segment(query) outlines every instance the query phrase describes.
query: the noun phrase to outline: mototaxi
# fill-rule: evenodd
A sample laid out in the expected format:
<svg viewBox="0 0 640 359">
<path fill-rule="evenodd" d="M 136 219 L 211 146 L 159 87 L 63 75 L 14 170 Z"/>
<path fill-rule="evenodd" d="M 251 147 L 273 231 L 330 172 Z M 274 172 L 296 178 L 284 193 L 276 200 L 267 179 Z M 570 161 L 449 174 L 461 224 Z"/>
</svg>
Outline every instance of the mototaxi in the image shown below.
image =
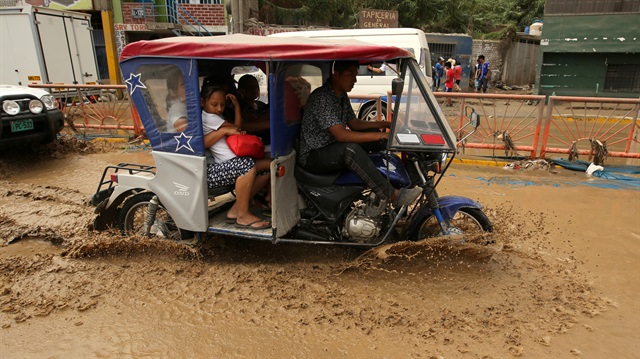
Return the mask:
<svg viewBox="0 0 640 359">
<path fill-rule="evenodd" d="M 274 38 L 235 34 L 215 37 L 179 37 L 131 43 L 124 48 L 120 58 L 120 66 L 131 98 L 139 114 L 151 146 L 155 166 L 124 163 L 106 168 L 91 201 L 96 207 L 95 229 L 116 227 L 125 232 L 180 240 L 194 235 L 200 239 L 206 233 L 281 242 L 319 243 L 371 247 L 396 239 L 417 239 L 429 233 L 447 234 L 461 230 L 454 222 L 460 215 L 482 231 L 491 231 L 491 225 L 478 202 L 459 196 L 438 196 L 435 187 L 456 154 L 456 137 L 432 94 L 422 70 L 410 52 L 396 47 L 301 38 Z M 356 60 L 362 65 L 384 62 L 395 64 L 399 74 L 390 87 L 394 105 L 387 151 L 372 155 L 372 160 L 395 187 L 422 186 L 423 194 L 413 205 L 395 208 L 389 203 L 371 198 L 371 193 L 354 173 L 339 173 L 328 176 L 315 176 L 296 165 L 296 149 L 306 97 L 329 77 L 333 61 Z M 224 222 L 225 210 L 233 200 L 233 186 L 208 189 L 206 179 L 207 151 L 204 146 L 199 91 L 204 77 L 219 74 L 232 74 L 248 68 L 260 69 L 266 84 L 270 123 L 270 144 L 271 228 L 260 230 L 235 227 Z M 181 133 L 167 126 L 167 97 L 170 90 L 169 75 L 178 72 L 182 76 L 186 93 L 187 127 Z M 479 119 L 474 113 L 469 124 L 477 128 Z"/>
</svg>

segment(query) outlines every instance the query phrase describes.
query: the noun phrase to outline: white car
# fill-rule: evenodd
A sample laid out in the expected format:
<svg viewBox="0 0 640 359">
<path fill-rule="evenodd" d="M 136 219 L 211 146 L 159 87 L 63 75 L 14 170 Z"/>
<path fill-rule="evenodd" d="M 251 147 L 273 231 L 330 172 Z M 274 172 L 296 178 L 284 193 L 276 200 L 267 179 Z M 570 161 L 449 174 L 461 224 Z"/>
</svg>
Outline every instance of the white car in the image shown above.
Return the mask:
<svg viewBox="0 0 640 359">
<path fill-rule="evenodd" d="M 53 96 L 44 90 L 20 86 L 8 85 L 0 85 L 0 101 L 1 105 L 0 118 L 0 146 L 13 145 L 41 144 L 54 141 L 64 125 L 64 115 L 58 108 L 57 102 Z"/>
</svg>

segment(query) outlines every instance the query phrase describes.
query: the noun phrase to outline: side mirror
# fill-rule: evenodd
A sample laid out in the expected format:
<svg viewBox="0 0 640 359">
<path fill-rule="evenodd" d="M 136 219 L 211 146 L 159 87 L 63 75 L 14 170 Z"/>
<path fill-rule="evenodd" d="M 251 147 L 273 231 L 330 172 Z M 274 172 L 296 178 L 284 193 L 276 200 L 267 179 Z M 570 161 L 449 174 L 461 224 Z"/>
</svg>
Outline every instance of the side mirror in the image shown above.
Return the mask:
<svg viewBox="0 0 640 359">
<path fill-rule="evenodd" d="M 473 129 L 470 133 L 467 134 L 462 138 L 458 140 L 458 144 L 463 142 L 464 141 L 469 137 L 476 132 L 477 129 L 480 125 L 480 115 L 476 113 L 474 109 L 472 107 L 471 109 L 471 113 L 472 114 L 468 115 L 469 121 L 468 123 L 464 125 L 460 130 L 459 128 L 459 133 L 461 133 L 463 129 L 469 125 L 471 125 Z M 465 108 L 465 113 L 468 113 L 469 108 Z"/>
<path fill-rule="evenodd" d="M 394 78 L 392 81 L 392 94 L 396 96 L 397 97 L 401 96 L 404 86 L 404 80 L 400 78 Z"/>
<path fill-rule="evenodd" d="M 471 125 L 474 129 L 479 127 L 480 125 L 480 115 L 476 113 L 474 109 L 473 108 L 470 117 L 469 116 Z"/>
</svg>

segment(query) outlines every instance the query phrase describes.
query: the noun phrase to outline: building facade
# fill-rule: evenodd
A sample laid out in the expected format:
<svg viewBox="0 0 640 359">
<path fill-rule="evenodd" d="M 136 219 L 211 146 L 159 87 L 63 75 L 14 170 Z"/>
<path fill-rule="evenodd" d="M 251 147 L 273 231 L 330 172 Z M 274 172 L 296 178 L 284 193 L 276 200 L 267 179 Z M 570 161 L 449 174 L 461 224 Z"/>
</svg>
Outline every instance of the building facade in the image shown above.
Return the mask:
<svg viewBox="0 0 640 359">
<path fill-rule="evenodd" d="M 545 7 L 544 25 L 541 37 L 539 59 L 536 72 L 536 93 L 546 95 L 586 96 L 595 97 L 628 97 L 637 98 L 640 94 L 640 1 L 634 0 L 546 0 Z"/>
</svg>

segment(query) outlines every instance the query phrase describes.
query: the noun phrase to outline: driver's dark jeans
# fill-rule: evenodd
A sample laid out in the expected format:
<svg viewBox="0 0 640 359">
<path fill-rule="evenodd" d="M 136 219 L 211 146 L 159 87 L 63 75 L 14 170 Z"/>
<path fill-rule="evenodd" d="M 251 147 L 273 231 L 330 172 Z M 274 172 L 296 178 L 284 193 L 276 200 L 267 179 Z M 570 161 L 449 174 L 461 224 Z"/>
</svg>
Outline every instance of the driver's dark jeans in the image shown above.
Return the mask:
<svg viewBox="0 0 640 359">
<path fill-rule="evenodd" d="M 317 174 L 321 174 L 333 172 L 343 169 L 349 169 L 356 173 L 374 192 L 377 195 L 389 201 L 393 188 L 382 174 L 381 174 L 368 156 L 367 151 L 378 151 L 383 149 L 387 146 L 385 141 L 375 142 L 362 144 L 350 143 L 341 143 L 337 142 L 310 152 L 307 158 L 304 167 L 307 171 Z"/>
</svg>

